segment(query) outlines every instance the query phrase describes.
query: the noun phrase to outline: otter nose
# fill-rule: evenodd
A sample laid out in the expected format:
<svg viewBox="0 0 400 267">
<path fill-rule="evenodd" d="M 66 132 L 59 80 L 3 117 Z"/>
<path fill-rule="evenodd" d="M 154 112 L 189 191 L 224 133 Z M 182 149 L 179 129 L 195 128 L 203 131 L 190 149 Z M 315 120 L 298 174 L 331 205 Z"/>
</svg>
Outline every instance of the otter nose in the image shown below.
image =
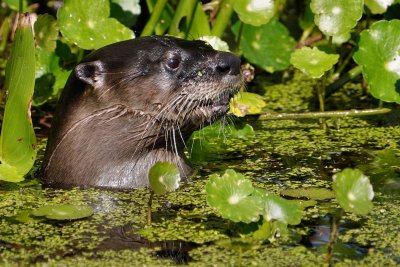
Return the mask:
<svg viewBox="0 0 400 267">
<path fill-rule="evenodd" d="M 217 72 L 221 74 L 237 75 L 240 74 L 240 59 L 231 53 L 225 52 L 220 52 L 218 58 L 218 62 L 216 68 Z"/>
</svg>

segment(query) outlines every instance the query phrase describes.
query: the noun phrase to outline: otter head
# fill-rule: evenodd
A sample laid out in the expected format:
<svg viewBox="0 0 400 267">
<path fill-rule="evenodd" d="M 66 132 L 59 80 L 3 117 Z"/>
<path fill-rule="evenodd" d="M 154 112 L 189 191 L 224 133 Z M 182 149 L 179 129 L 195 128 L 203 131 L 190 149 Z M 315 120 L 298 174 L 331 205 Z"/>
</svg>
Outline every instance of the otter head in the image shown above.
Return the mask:
<svg viewBox="0 0 400 267">
<path fill-rule="evenodd" d="M 75 68 L 62 94 L 53 129 L 47 146 L 44 167 L 44 175 L 47 182 L 55 185 L 67 180 L 69 185 L 127 188 L 137 187 L 147 184 L 147 175 L 150 168 L 156 161 L 168 161 L 177 165 L 184 177 L 190 172 L 185 162 L 183 153 L 184 143 L 191 133 L 204 125 L 212 122 L 226 114 L 229 108 L 229 99 L 240 87 L 242 83 L 239 58 L 230 53 L 217 51 L 202 41 L 188 41 L 171 37 L 159 37 L 153 36 L 126 41 L 110 45 L 93 52 Z M 66 167 L 64 162 L 68 162 L 73 157 L 73 163 Z M 85 166 L 84 161 L 96 162 Z"/>
</svg>

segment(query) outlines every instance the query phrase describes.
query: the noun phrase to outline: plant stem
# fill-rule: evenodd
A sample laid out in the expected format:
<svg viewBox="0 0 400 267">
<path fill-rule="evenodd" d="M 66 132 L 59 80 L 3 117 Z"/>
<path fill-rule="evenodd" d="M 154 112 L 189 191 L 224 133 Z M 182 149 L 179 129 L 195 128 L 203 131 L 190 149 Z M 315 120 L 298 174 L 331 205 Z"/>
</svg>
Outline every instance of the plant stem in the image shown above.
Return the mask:
<svg viewBox="0 0 400 267">
<path fill-rule="evenodd" d="M 155 5 L 152 13 L 151 14 L 150 18 L 146 24 L 140 36 L 145 36 L 150 35 L 153 33 L 156 26 L 160 18 L 165 6 L 168 1 L 169 0 L 158 0 Z"/>
<path fill-rule="evenodd" d="M 236 46 L 235 51 L 236 49 L 236 53 L 237 55 L 240 50 L 240 43 L 243 30 L 244 26 L 244 23 L 240 21 L 240 25 L 238 33 L 236 40 Z"/>
<path fill-rule="evenodd" d="M 193 15 L 192 11 L 188 16 L 186 15 L 188 10 L 193 11 L 195 7 L 196 4 L 197 6 L 197 1 L 195 0 L 187 0 L 183 1 L 179 1 L 178 5 L 176 9 L 175 14 L 171 22 L 168 34 L 175 36 L 178 36 L 180 32 L 179 25 L 183 17 L 186 17 L 187 22 L 190 22 L 193 16 Z"/>
<path fill-rule="evenodd" d="M 346 74 L 342 76 L 337 80 L 333 83 L 326 87 L 326 97 L 330 96 L 331 95 L 345 84 L 350 81 L 357 77 L 362 72 L 362 68 L 361 66 L 357 66 L 347 72 Z"/>
<path fill-rule="evenodd" d="M 337 217 L 332 219 L 332 224 L 331 228 L 330 239 L 328 244 L 326 258 L 326 262 L 330 267 L 333 266 L 332 261 L 333 251 L 336 244 L 339 233 L 339 223 L 344 213 L 343 209 L 341 208 Z"/>
<path fill-rule="evenodd" d="M 154 195 L 154 191 L 150 189 L 150 194 L 148 203 L 147 216 L 147 224 L 150 225 L 152 224 L 152 203 Z"/>
<path fill-rule="evenodd" d="M 233 4 L 235 0 L 225 0 L 223 1 L 222 1 L 219 7 L 219 11 L 216 19 L 211 31 L 211 34 L 218 37 L 221 37 L 230 21 L 233 11 Z"/>
<path fill-rule="evenodd" d="M 391 109 L 387 108 L 380 108 L 376 109 L 353 110 L 331 111 L 317 112 L 295 113 L 266 113 L 259 115 L 258 120 L 287 120 L 308 119 L 332 118 L 354 117 L 358 117 L 375 115 L 379 115 L 391 112 Z"/>
</svg>

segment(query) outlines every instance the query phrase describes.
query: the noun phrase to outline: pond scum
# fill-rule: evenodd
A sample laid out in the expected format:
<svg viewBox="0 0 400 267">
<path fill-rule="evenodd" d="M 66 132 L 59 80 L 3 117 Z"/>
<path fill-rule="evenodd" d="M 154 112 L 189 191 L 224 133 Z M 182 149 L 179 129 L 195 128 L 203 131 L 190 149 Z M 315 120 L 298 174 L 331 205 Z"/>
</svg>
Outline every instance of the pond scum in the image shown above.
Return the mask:
<svg viewBox="0 0 400 267">
<path fill-rule="evenodd" d="M 289 228 L 289 234 L 278 238 L 272 243 L 253 244 L 242 242 L 228 242 L 229 238 L 237 237 L 237 230 L 244 225 L 233 223 L 219 217 L 213 209 L 207 205 L 204 188 L 210 174 L 231 168 L 251 179 L 255 186 L 277 193 L 282 190 L 294 188 L 331 188 L 332 174 L 347 167 L 357 167 L 370 177 L 375 193 L 373 210 L 366 217 L 347 213 L 343 216 L 338 241 L 333 256 L 334 266 L 398 266 L 400 262 L 400 206 L 398 166 L 399 155 L 400 126 L 390 123 L 399 121 L 395 110 L 391 115 L 379 118 L 327 120 L 328 132 L 320 128 L 317 120 L 251 122 L 256 134 L 243 138 L 228 138 L 225 143 L 209 153 L 218 153 L 218 158 L 197 164 L 197 172 L 190 182 L 168 195 L 155 197 L 153 201 L 153 224 L 146 225 L 147 204 L 149 193 L 146 189 L 118 192 L 92 189 L 86 190 L 67 190 L 43 189 L 37 179 L 30 179 L 19 185 L 0 183 L 0 266 L 169 266 L 185 264 L 191 266 L 324 266 L 326 246 L 329 238 L 331 220 L 339 208 L 338 204 L 331 200 L 319 200 L 316 205 L 306 208 L 301 224 Z M 267 109 L 288 112 L 308 110 L 313 104 L 310 83 L 298 84 L 296 76 L 290 83 L 260 88 L 268 101 Z M 90 218 L 68 221 L 57 221 L 32 216 L 31 211 L 46 204 L 89 204 L 95 211 Z M 331 96 L 342 99 L 342 109 L 353 105 L 346 98 L 346 94 Z M 361 95 L 359 86 L 348 85 L 347 92 Z M 304 92 L 290 94 L 290 90 Z"/>
</svg>

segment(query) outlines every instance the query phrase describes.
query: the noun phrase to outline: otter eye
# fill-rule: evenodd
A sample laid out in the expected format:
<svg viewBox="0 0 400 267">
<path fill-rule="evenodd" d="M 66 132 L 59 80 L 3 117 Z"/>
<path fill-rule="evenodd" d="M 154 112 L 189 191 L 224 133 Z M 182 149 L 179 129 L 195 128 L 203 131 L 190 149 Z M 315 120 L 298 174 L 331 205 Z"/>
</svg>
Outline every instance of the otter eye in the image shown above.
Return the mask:
<svg viewBox="0 0 400 267">
<path fill-rule="evenodd" d="M 180 59 L 177 55 L 174 55 L 167 59 L 167 60 L 166 64 L 168 68 L 173 69 L 173 70 L 178 68 L 180 64 L 181 60 Z"/>
</svg>

